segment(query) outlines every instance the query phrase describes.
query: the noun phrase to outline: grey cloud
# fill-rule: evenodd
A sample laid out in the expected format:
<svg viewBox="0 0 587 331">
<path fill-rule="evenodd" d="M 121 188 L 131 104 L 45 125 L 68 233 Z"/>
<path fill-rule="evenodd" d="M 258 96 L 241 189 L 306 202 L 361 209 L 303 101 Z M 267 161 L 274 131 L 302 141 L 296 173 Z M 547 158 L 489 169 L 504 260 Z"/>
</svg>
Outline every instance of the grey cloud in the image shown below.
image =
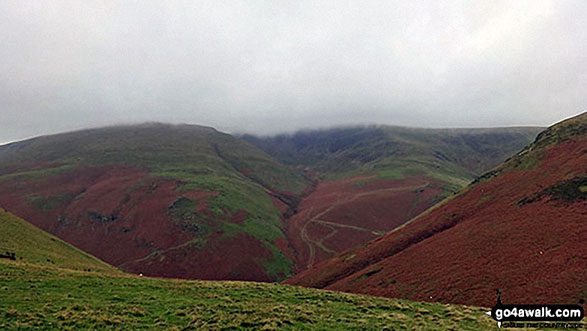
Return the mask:
<svg viewBox="0 0 587 331">
<path fill-rule="evenodd" d="M 217 1 L 125 1 L 43 2 L 3 1 L 0 5 L 0 143 L 36 135 L 108 124 L 153 121 L 198 123 L 228 131 L 268 134 L 299 129 L 358 123 L 373 123 L 433 127 L 466 127 L 520 125 L 547 125 L 585 110 L 587 102 L 587 38 L 583 26 L 587 19 L 587 4 L 583 1 L 348 1 Z"/>
</svg>

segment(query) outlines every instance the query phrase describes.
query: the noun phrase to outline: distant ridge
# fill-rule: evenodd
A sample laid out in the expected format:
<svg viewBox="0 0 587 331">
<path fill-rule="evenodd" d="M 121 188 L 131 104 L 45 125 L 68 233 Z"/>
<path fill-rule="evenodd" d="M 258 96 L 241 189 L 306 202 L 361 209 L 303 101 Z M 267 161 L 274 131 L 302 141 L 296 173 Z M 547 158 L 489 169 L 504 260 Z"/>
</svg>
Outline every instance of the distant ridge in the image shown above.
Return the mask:
<svg viewBox="0 0 587 331">
<path fill-rule="evenodd" d="M 398 298 L 489 306 L 494 304 L 496 287 L 501 289 L 508 303 L 576 303 L 583 299 L 587 290 L 585 279 L 587 248 L 584 242 L 587 225 L 587 112 L 555 125 L 540 133 L 534 142 L 504 163 L 481 177 L 453 198 L 423 214 L 404 226 L 362 246 L 348 251 L 290 279 L 285 283 Z"/>
</svg>

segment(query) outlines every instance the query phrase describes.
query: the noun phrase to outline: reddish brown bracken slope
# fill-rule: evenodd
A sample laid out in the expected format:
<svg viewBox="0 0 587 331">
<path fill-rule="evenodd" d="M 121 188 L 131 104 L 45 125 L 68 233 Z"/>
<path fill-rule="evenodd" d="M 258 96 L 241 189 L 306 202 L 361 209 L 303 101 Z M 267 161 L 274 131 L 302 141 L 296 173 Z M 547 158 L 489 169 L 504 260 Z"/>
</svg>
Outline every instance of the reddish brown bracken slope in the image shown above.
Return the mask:
<svg viewBox="0 0 587 331">
<path fill-rule="evenodd" d="M 271 252 L 254 238 L 243 233 L 236 238 L 223 238 L 222 233 L 215 232 L 204 238 L 198 235 L 198 229 L 182 228 L 165 213 L 178 197 L 187 197 L 198 203 L 198 212 L 205 214 L 207 200 L 214 192 L 191 191 L 180 193 L 176 191 L 177 181 L 148 176 L 147 171 L 128 166 L 115 165 L 89 168 L 79 168 L 73 171 L 39 180 L 33 185 L 15 180 L 6 180 L 0 187 L 1 202 L 19 215 L 25 216 L 33 224 L 88 252 L 130 272 L 167 277 L 214 279 L 225 279 L 238 278 L 271 281 L 260 264 L 252 263 L 247 256 L 253 256 L 258 259 L 271 257 Z M 64 197 L 55 201 L 53 206 L 39 208 L 31 197 L 46 197 Z M 238 214 L 225 218 L 227 222 L 241 223 L 247 215 L 239 219 Z"/>
<path fill-rule="evenodd" d="M 420 216 L 406 225 L 367 244 L 319 264 L 287 281 L 292 284 L 375 295 L 429 301 L 490 306 L 495 303 L 495 289 L 502 289 L 504 303 L 575 303 L 585 298 L 587 290 L 587 112 L 553 126 L 540 134 L 534 143 L 495 170 L 485 175 L 454 198 Z"/>
<path fill-rule="evenodd" d="M 357 245 L 365 243 L 402 224 L 438 202 L 444 182 L 430 177 L 412 175 L 402 179 L 393 180 L 379 179 L 375 176 L 357 177 L 341 180 L 319 183 L 314 191 L 303 199 L 297 207 L 297 213 L 287 221 L 287 236 L 295 254 L 296 271 L 304 270 L 323 260 L 333 257 L 340 253 Z"/>
<path fill-rule="evenodd" d="M 163 277 L 268 281 L 280 280 L 292 274 L 293 262 L 287 258 L 288 247 L 282 243 L 286 238 L 282 215 L 290 209 L 287 204 L 310 183 L 301 176 L 276 162 L 260 150 L 238 139 L 210 128 L 191 125 L 154 124 L 123 126 L 79 131 L 36 138 L 0 147 L 0 206 L 81 249 L 115 266 L 130 272 Z"/>
</svg>

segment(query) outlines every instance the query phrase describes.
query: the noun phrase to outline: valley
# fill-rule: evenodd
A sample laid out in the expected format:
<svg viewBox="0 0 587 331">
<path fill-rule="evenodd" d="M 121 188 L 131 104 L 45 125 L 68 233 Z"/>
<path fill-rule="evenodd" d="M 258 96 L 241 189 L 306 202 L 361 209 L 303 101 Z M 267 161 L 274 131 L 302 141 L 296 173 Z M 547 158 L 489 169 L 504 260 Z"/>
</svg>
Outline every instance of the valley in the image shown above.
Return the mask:
<svg viewBox="0 0 587 331">
<path fill-rule="evenodd" d="M 441 193 L 441 182 L 436 180 L 434 184 L 417 177 L 394 181 L 386 180 L 378 180 L 370 181 L 372 177 L 357 177 L 344 180 L 320 183 L 315 191 L 303 200 L 298 207 L 298 212 L 288 220 L 288 234 L 295 251 L 297 252 L 298 270 L 310 268 L 317 262 L 333 256 L 340 252 L 373 239 L 398 226 L 431 206 Z"/>
<path fill-rule="evenodd" d="M 371 331 L 584 330 L 587 292 L 587 1 L 319 1 L 7 1 L 0 1 L 0 181 L 0 330 L 293 330 Z"/>
<path fill-rule="evenodd" d="M 498 159 L 508 155 L 498 151 L 508 138 L 523 146 L 538 129 L 470 130 L 442 132 L 393 128 L 382 137 L 380 132 L 362 133 L 361 127 L 334 138 L 326 148 L 320 144 L 330 139 L 322 137 L 293 152 L 296 162 L 276 152 L 270 139 L 251 143 L 203 127 L 154 124 L 99 129 L 48 136 L 0 147 L 0 194 L 2 229 L 0 251 L 7 251 L 0 260 L 1 300 L 10 304 L 1 310 L 0 326 L 7 328 L 40 327 L 47 329 L 69 327 L 88 328 L 125 326 L 164 328 L 180 326 L 190 328 L 335 329 L 340 326 L 416 329 L 492 329 L 493 323 L 483 310 L 494 303 L 496 287 L 501 289 L 508 301 L 527 303 L 580 301 L 584 293 L 585 248 L 582 242 L 585 230 L 585 174 L 586 118 L 584 114 L 543 130 L 532 143 L 500 164 Z M 29 292 L 51 304 L 30 303 Z M 371 143 L 381 147 L 372 156 L 365 156 Z M 526 282 L 540 269 L 540 278 L 533 285 Z M 29 224 L 10 213 L 28 218 Z M 20 306 L 32 311 L 21 315 Z M 494 144 L 478 144 L 492 139 Z"/>
<path fill-rule="evenodd" d="M 270 137 L 243 136 L 243 138 L 262 149 L 284 164 L 301 169 L 317 181 L 314 191 L 303 198 L 296 208 L 296 213 L 287 220 L 287 233 L 295 263 L 295 273 L 310 268 L 316 263 L 332 257 L 339 253 L 365 243 L 401 225 L 446 198 L 456 193 L 476 177 L 493 167 L 529 142 L 538 132 L 539 128 L 475 129 L 424 129 L 378 126 L 368 127 L 353 127 L 313 131 L 304 131 L 293 134 Z"/>
<path fill-rule="evenodd" d="M 193 125 L 148 124 L 100 128 L 40 137 L 0 147 L 0 206 L 89 253 L 127 272 L 162 277 L 226 280 L 281 281 L 343 251 L 367 242 L 407 221 L 460 189 L 483 170 L 487 170 L 530 141 L 539 128 L 433 130 L 392 127 L 361 127 L 301 133 L 290 137 L 234 137 L 211 128 Z"/>
<path fill-rule="evenodd" d="M 585 188 L 587 171 L 587 113 L 553 126 L 539 134 L 535 141 L 506 162 L 482 176 L 455 196 L 426 211 L 407 223 L 364 245 L 358 246 L 289 279 L 285 283 L 335 290 L 415 300 L 490 306 L 495 300 L 495 289 L 502 289 L 504 301 L 530 304 L 544 302 L 581 302 L 587 290 L 585 280 L 587 248 L 584 243 L 587 226 L 587 197 Z"/>
</svg>

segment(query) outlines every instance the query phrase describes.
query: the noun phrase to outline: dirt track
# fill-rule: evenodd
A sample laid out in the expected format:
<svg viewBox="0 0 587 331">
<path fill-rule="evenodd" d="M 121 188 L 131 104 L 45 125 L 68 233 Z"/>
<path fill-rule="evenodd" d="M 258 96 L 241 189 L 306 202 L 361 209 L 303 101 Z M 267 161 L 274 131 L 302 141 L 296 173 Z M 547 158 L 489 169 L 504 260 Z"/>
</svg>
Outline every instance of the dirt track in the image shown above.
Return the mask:
<svg viewBox="0 0 587 331">
<path fill-rule="evenodd" d="M 361 231 L 370 233 L 376 236 L 384 234 L 384 231 L 346 224 L 341 221 L 336 222 L 321 220 L 321 218 L 340 206 L 356 200 L 357 198 L 389 192 L 414 191 L 423 189 L 429 186 L 430 182 L 427 181 L 422 184 L 387 188 L 372 190 L 365 192 L 361 192 L 348 196 L 338 197 L 337 201 L 324 210 L 313 216 L 312 215 L 313 207 L 305 213 L 307 217 L 312 217 L 304 224 L 300 232 L 300 239 L 308 246 L 309 254 L 305 268 L 310 268 L 314 265 L 316 253 L 316 247 L 327 253 L 333 256 L 337 251 L 326 246 L 323 242 L 336 235 L 338 231 L 336 228 L 344 228 L 356 231 Z M 318 240 L 312 240 L 308 235 L 308 225 L 313 223 L 321 224 L 329 227 L 332 231 Z"/>
</svg>

